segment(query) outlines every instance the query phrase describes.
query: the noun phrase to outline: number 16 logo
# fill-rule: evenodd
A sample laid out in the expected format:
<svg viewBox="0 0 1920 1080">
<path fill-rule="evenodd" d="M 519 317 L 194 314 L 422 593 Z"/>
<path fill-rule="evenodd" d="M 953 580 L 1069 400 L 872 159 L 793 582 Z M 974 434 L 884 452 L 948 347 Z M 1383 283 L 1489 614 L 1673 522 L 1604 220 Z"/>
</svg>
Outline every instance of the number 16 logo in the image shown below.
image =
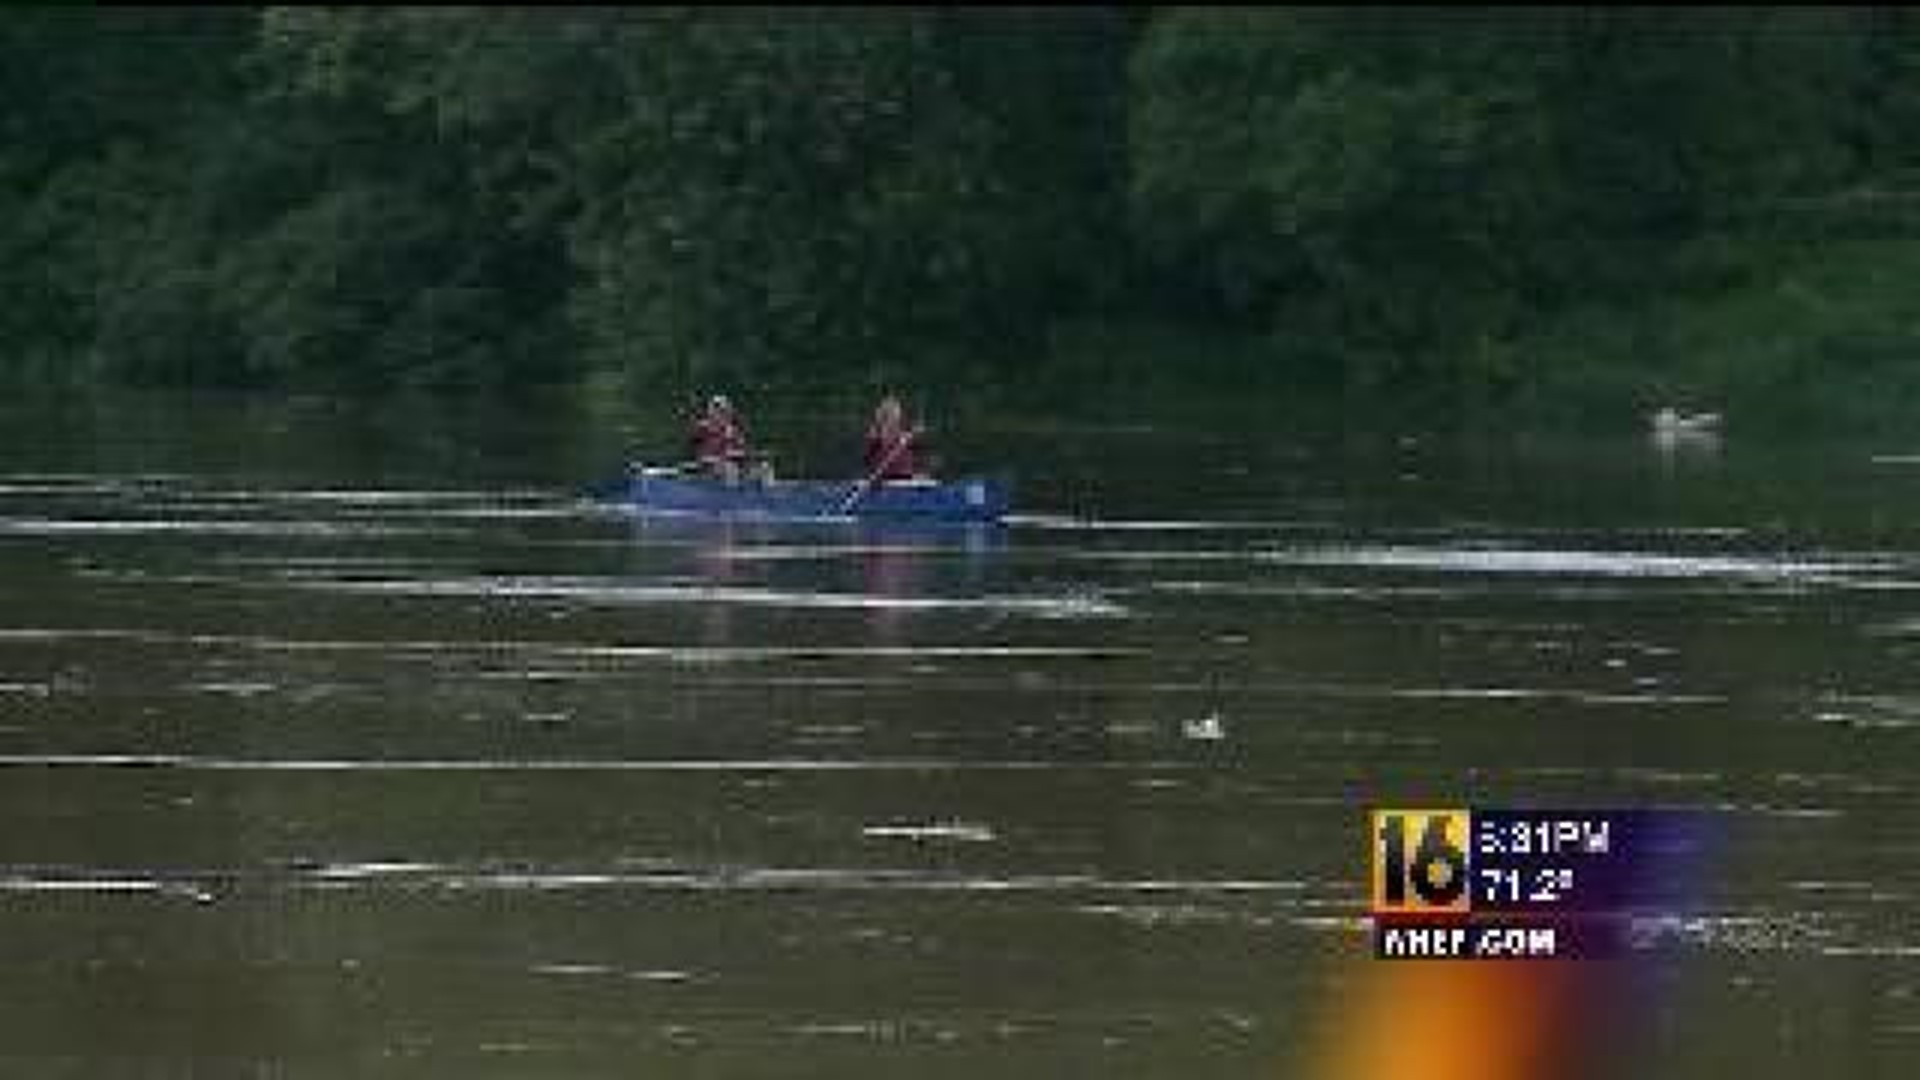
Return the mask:
<svg viewBox="0 0 1920 1080">
<path fill-rule="evenodd" d="M 1374 811 L 1371 816 L 1372 912 L 1401 914 L 1464 912 L 1470 910 L 1468 845 L 1471 832 L 1471 813 L 1465 809 L 1421 810 L 1394 809 Z"/>
</svg>

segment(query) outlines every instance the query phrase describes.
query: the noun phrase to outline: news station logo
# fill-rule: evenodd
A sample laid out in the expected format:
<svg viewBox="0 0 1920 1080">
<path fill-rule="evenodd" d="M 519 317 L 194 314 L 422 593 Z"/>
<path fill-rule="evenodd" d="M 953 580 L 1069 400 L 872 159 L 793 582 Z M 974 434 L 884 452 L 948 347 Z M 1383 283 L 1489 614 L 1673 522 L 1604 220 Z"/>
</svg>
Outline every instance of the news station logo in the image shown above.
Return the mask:
<svg viewBox="0 0 1920 1080">
<path fill-rule="evenodd" d="M 1672 856 L 1687 857 L 1692 836 L 1683 816 L 1651 812 L 1456 808 L 1378 808 L 1369 815 L 1370 908 L 1376 956 L 1383 959 L 1534 959 L 1604 958 L 1622 952 L 1632 909 L 1664 896 L 1663 876 L 1679 865 Z"/>
<path fill-rule="evenodd" d="M 1440 915 L 1464 914 L 1471 910 L 1468 847 L 1470 840 L 1471 810 L 1461 808 L 1437 810 L 1375 810 L 1372 815 L 1374 841 L 1372 848 L 1373 914 Z"/>
</svg>

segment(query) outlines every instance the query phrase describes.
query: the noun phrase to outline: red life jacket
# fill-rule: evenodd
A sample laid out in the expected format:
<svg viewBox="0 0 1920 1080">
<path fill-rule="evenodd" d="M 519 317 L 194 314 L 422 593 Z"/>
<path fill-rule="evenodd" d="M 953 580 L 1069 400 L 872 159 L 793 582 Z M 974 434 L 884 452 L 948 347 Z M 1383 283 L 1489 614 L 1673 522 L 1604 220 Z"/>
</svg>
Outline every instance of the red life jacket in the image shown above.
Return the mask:
<svg viewBox="0 0 1920 1080">
<path fill-rule="evenodd" d="M 730 419 L 715 419 L 703 416 L 695 422 L 689 437 L 689 444 L 692 457 L 700 460 L 741 458 L 747 455 L 747 443 L 743 432 L 737 422 Z"/>
<path fill-rule="evenodd" d="M 913 478 L 921 473 L 916 453 L 918 436 L 903 428 L 888 437 L 875 428 L 868 431 L 865 443 L 864 458 L 868 474 L 881 481 Z"/>
</svg>

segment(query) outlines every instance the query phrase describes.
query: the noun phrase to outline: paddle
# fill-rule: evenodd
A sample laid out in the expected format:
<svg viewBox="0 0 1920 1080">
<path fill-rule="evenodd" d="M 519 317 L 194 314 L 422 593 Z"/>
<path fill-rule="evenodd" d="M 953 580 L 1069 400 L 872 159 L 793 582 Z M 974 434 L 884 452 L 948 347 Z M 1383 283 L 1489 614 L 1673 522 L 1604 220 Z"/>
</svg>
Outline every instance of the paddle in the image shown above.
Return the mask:
<svg viewBox="0 0 1920 1080">
<path fill-rule="evenodd" d="M 839 508 L 838 513 L 844 515 L 850 512 L 853 507 L 873 486 L 898 454 L 916 435 L 915 429 L 908 429 L 896 441 L 875 467 L 855 488 Z"/>
</svg>

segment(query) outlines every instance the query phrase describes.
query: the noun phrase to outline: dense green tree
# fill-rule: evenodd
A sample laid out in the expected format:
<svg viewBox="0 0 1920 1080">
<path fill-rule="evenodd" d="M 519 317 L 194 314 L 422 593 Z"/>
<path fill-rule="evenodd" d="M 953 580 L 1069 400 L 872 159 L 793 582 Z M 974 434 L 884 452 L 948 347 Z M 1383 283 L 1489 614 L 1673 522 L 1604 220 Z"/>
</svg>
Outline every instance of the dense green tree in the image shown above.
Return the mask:
<svg viewBox="0 0 1920 1080">
<path fill-rule="evenodd" d="M 1713 219 L 1762 200 L 1835 182 L 1854 166 L 1841 125 L 1859 43 L 1857 16 L 1805 10 L 1776 12 L 1247 10 L 1192 10 L 1161 16 L 1134 57 L 1134 200 L 1140 227 L 1170 275 L 1198 275 L 1224 312 L 1321 334 L 1399 363 L 1440 362 L 1460 372 L 1461 342 L 1511 333 L 1525 317 L 1598 287 L 1647 283 Z"/>
<path fill-rule="evenodd" d="M 1344 382 L 1504 385 L 1525 377 L 1509 346 L 1566 311 L 1599 302 L 1643 307 L 1675 292 L 1723 290 L 1766 270 L 1762 239 L 1813 236 L 1853 213 L 1857 235 L 1887 224 L 1920 124 L 1920 23 L 1897 9 L 1086 9 L 282 8 L 175 10 L 25 9 L 0 24 L 0 368 L 46 378 L 362 386 L 510 386 L 607 372 L 672 382 L 899 379 L 941 352 L 966 357 L 979 378 L 1018 381 L 1056 321 L 1107 315 L 1207 323 L 1270 339 L 1271 354 Z"/>
<path fill-rule="evenodd" d="M 511 228 L 564 241 L 572 276 L 565 307 L 596 363 L 624 369 L 739 376 L 895 351 L 912 343 L 1029 329 L 1064 297 L 1086 296 L 1084 267 L 1096 264 L 1101 220 L 1116 222 L 1123 143 L 1117 118 L 1124 23 L 1113 15 L 967 16 L 936 12 L 602 11 L 553 13 L 438 10 L 270 12 L 263 31 L 265 64 L 291 96 L 368 102 L 455 145 L 467 182 Z"/>
</svg>

